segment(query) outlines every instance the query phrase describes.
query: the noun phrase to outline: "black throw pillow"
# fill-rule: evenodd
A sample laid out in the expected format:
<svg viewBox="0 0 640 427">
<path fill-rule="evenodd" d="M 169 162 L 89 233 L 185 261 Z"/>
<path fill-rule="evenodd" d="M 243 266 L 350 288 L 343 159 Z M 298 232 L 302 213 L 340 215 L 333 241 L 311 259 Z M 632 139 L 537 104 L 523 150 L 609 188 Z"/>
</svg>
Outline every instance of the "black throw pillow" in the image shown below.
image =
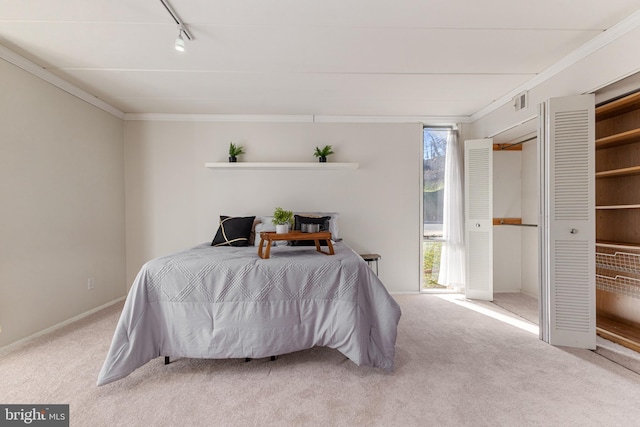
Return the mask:
<svg viewBox="0 0 640 427">
<path fill-rule="evenodd" d="M 232 246 L 237 247 L 244 246 L 248 246 L 251 232 L 255 217 L 256 216 L 244 217 L 238 217 L 220 216 L 220 225 L 212 242 L 211 246 Z"/>
<path fill-rule="evenodd" d="M 329 224 L 331 217 L 329 216 L 317 217 L 298 215 L 294 215 L 294 230 L 298 231 L 302 231 L 302 224 L 319 224 L 319 232 L 329 232 Z M 315 242 L 312 240 L 302 240 L 298 241 L 292 241 L 292 246 L 315 246 Z M 326 241 L 320 241 L 320 245 L 327 245 Z"/>
</svg>

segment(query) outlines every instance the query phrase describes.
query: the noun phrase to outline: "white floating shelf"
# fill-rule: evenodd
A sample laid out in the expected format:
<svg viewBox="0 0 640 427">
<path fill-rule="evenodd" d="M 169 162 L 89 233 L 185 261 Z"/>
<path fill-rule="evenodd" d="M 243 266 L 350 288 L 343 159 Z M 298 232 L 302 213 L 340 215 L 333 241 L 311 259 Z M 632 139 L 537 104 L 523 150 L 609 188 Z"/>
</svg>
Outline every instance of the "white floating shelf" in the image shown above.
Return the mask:
<svg viewBox="0 0 640 427">
<path fill-rule="evenodd" d="M 234 162 L 207 162 L 204 166 L 211 169 L 238 170 L 350 170 L 358 169 L 359 163 L 340 163 L 328 162 L 324 163 L 318 162 Z"/>
</svg>

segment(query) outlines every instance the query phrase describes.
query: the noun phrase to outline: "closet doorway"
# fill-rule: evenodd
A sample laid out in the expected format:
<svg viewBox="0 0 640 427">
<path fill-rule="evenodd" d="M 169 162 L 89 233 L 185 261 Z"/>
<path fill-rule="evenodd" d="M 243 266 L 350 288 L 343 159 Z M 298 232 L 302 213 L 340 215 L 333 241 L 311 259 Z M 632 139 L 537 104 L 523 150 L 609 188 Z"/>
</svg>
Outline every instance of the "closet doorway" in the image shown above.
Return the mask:
<svg viewBox="0 0 640 427">
<path fill-rule="evenodd" d="M 540 338 L 549 344 L 595 349 L 595 315 L 593 246 L 595 242 L 593 183 L 593 133 L 594 95 L 579 95 L 569 97 L 551 98 L 538 106 L 537 150 L 531 150 L 530 158 L 537 158 L 537 162 L 523 161 L 525 147 L 519 155 L 522 167 L 533 166 L 530 174 L 533 179 L 522 179 L 525 174 L 521 172 L 520 191 L 506 191 L 502 208 L 497 208 L 501 192 L 494 187 L 494 290 L 500 281 L 499 267 L 509 254 L 513 255 L 515 245 L 500 245 L 496 236 L 516 228 L 509 223 L 513 221 L 520 229 L 520 275 L 504 285 L 509 286 L 520 281 L 519 292 L 524 292 L 522 279 L 537 277 L 534 274 L 524 275 L 521 268 L 527 260 L 536 260 L 539 267 L 537 276 L 538 287 Z M 523 234 L 528 229 L 521 224 L 534 224 L 535 218 L 537 212 L 538 243 L 525 250 Z M 530 209 L 523 209 L 524 185 L 528 182 L 530 188 L 540 195 L 536 202 L 533 196 Z M 494 161 L 494 172 L 505 170 L 517 163 L 514 159 L 502 162 Z M 494 183 L 512 181 L 507 177 L 499 178 L 494 174 Z M 525 221 L 526 210 L 532 212 L 531 221 Z M 499 153 L 509 147 L 499 146 Z M 500 249 L 505 257 L 497 256 Z M 519 210 L 521 215 L 511 216 Z M 508 212 L 512 206 L 517 209 Z"/>
<path fill-rule="evenodd" d="M 494 304 L 527 320 L 536 325 L 539 325 L 539 285 L 538 190 L 539 180 L 537 168 L 538 164 L 538 157 L 537 117 L 519 127 L 494 137 L 493 153 L 494 167 L 493 175 L 494 203 L 493 233 L 494 243 L 493 253 L 494 291 L 493 300 Z"/>
<path fill-rule="evenodd" d="M 517 127 L 493 137 L 493 157 L 493 235 L 494 243 L 493 256 L 494 294 L 522 293 L 537 299 L 539 291 L 538 270 L 538 190 L 539 184 L 538 169 L 537 116 Z"/>
</svg>

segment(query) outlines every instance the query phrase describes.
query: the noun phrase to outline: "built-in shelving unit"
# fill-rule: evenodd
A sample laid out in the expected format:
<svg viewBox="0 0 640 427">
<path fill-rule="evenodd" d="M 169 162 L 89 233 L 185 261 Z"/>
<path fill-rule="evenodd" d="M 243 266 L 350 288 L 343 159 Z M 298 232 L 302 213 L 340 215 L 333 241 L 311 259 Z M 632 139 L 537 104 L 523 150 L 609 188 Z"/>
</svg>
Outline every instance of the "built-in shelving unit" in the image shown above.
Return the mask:
<svg viewBox="0 0 640 427">
<path fill-rule="evenodd" d="M 234 170 L 354 170 L 359 168 L 359 163 L 321 162 L 207 162 L 204 166 L 211 169 Z"/>
<path fill-rule="evenodd" d="M 599 335 L 640 352 L 640 91 L 596 107 L 596 292 L 597 330 Z"/>
</svg>

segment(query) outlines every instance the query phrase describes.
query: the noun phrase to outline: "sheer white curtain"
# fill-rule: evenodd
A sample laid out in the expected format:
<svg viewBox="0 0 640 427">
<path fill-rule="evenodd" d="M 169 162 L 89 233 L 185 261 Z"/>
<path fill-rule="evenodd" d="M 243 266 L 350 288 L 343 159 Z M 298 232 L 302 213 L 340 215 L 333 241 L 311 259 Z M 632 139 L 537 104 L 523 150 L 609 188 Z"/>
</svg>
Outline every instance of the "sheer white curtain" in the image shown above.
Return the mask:
<svg viewBox="0 0 640 427">
<path fill-rule="evenodd" d="M 445 162 L 445 174 L 443 208 L 443 240 L 438 284 L 459 289 L 464 288 L 465 278 L 464 212 L 463 175 L 463 153 L 458 141 L 456 131 L 452 131 L 447 142 L 447 148 Z"/>
</svg>

